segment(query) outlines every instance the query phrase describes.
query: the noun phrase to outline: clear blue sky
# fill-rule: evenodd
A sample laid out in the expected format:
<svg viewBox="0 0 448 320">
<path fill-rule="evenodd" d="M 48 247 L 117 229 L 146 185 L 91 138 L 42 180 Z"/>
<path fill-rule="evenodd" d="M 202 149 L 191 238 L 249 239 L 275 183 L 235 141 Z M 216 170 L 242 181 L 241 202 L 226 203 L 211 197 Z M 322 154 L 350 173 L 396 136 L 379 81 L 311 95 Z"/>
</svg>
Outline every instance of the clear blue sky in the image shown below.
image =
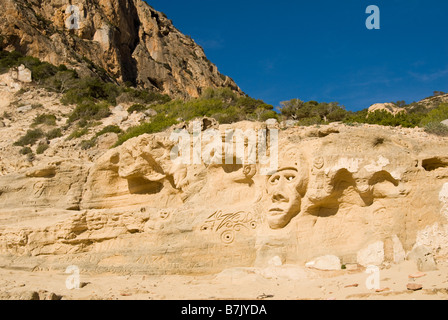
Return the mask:
<svg viewBox="0 0 448 320">
<path fill-rule="evenodd" d="M 165 13 L 182 33 L 189 35 L 203 47 L 208 58 L 217 65 L 220 71 L 234 79 L 245 93 L 277 106 L 283 101 L 296 98 L 329 102 L 336 101 L 352 110 L 360 110 L 374 103 L 404 100 L 409 103 L 432 95 L 434 90 L 448 92 L 448 0 L 442 0 L 287 0 L 229 0 L 225 1 L 211 0 L 146 0 L 152 7 Z M 381 30 L 369 30 L 364 26 L 369 15 L 365 13 L 368 5 L 377 5 L 381 11 Z"/>
</svg>

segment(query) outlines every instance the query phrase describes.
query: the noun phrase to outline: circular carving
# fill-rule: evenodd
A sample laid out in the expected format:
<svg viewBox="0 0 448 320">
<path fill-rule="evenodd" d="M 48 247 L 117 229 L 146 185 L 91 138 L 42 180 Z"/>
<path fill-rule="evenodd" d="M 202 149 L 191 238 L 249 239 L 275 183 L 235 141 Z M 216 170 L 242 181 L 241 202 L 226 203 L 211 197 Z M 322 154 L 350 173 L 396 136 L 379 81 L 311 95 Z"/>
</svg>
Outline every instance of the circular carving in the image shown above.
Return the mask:
<svg viewBox="0 0 448 320">
<path fill-rule="evenodd" d="M 314 162 L 313 164 L 316 169 L 322 169 L 324 165 L 324 161 L 323 157 L 319 157 L 315 159 L 314 158 Z"/>
<path fill-rule="evenodd" d="M 251 179 L 252 178 L 254 177 L 257 171 L 255 166 L 253 165 L 247 165 L 243 167 L 243 172 L 246 177 Z"/>
<path fill-rule="evenodd" d="M 256 229 L 257 227 L 257 222 L 256 221 L 252 221 L 250 224 L 250 226 L 252 229 Z"/>
<path fill-rule="evenodd" d="M 163 220 L 165 220 L 169 218 L 170 214 L 168 211 L 164 210 L 163 210 L 158 214 L 160 214 L 160 218 Z"/>
<path fill-rule="evenodd" d="M 224 231 L 221 236 L 221 239 L 224 244 L 229 244 L 233 243 L 235 236 L 233 231 L 229 230 L 225 231 Z"/>
</svg>

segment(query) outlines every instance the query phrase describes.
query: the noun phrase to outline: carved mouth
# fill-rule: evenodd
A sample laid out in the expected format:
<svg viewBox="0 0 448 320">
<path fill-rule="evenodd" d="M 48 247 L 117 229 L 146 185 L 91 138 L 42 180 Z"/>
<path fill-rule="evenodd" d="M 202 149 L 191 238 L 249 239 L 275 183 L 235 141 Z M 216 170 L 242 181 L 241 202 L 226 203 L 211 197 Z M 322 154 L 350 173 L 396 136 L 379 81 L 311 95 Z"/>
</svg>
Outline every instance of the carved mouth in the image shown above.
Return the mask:
<svg viewBox="0 0 448 320">
<path fill-rule="evenodd" d="M 269 210 L 269 213 L 273 216 L 284 214 L 284 210 L 279 208 L 273 208 Z"/>
</svg>

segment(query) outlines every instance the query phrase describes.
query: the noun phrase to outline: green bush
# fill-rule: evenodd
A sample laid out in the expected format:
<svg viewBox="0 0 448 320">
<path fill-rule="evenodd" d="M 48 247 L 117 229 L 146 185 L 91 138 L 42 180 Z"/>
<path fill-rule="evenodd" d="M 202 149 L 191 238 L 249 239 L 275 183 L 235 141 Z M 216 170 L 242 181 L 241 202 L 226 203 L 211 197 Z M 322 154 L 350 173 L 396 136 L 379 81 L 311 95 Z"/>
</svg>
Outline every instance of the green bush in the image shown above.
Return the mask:
<svg viewBox="0 0 448 320">
<path fill-rule="evenodd" d="M 34 81 L 41 82 L 56 75 L 60 71 L 67 70 L 67 68 L 62 65 L 58 67 L 51 64 L 47 62 L 43 62 L 39 59 L 34 57 L 28 56 L 24 56 L 20 53 L 15 51 L 9 52 L 1 49 L 0 54 L 0 73 L 3 73 L 7 71 L 12 67 L 16 67 L 22 64 L 26 67 L 31 70 L 32 74 L 32 78 Z"/>
<path fill-rule="evenodd" d="M 52 114 L 43 114 L 36 116 L 34 120 L 32 125 L 34 125 L 34 126 L 43 124 L 47 125 L 52 126 L 56 125 L 56 116 Z"/>
<path fill-rule="evenodd" d="M 129 106 L 128 110 L 127 110 L 129 114 L 132 114 L 134 112 L 143 112 L 147 110 L 148 108 L 147 106 L 140 104 L 135 104 L 130 107 Z"/>
<path fill-rule="evenodd" d="M 219 123 L 224 124 L 230 124 L 236 122 L 241 121 L 245 119 L 245 115 L 238 108 L 234 107 L 229 107 L 229 108 L 221 110 L 218 112 L 210 115 L 206 115 L 217 120 Z"/>
<path fill-rule="evenodd" d="M 173 125 L 177 124 L 177 121 L 174 119 L 160 114 L 153 118 L 152 122 L 142 124 L 142 125 L 130 128 L 125 133 L 120 136 L 118 141 L 115 146 L 119 146 L 128 140 L 141 135 L 146 134 L 150 134 L 160 132 L 168 128 Z"/>
<path fill-rule="evenodd" d="M 31 68 L 32 74 L 32 78 L 33 80 L 38 81 L 46 79 L 51 77 L 55 75 L 58 71 L 57 67 L 51 64 L 44 62 L 32 67 Z"/>
<path fill-rule="evenodd" d="M 342 121 L 347 118 L 350 114 L 349 112 L 345 110 L 345 107 L 341 106 L 337 102 L 327 103 L 319 103 L 315 101 L 311 101 L 305 102 L 299 99 L 294 99 L 281 103 L 281 113 L 288 119 L 299 120 L 302 125 L 306 125 L 323 124 L 333 122 Z"/>
<path fill-rule="evenodd" d="M 76 107 L 73 112 L 69 116 L 68 123 L 72 123 L 78 120 L 82 120 L 86 123 L 92 120 L 100 120 L 107 117 L 111 114 L 108 104 L 104 102 L 98 103 L 88 102 L 84 102 Z"/>
<path fill-rule="evenodd" d="M 40 103 L 35 103 L 31 105 L 32 109 L 38 109 L 43 108 L 43 105 Z"/>
<path fill-rule="evenodd" d="M 299 120 L 299 125 L 302 126 L 310 126 L 324 124 L 322 120 L 319 116 L 315 116 L 313 117 L 309 117 L 303 118 Z"/>
<path fill-rule="evenodd" d="M 29 147 L 24 147 L 20 150 L 20 154 L 25 155 L 32 154 L 33 152 L 31 148 Z"/>
<path fill-rule="evenodd" d="M 98 137 L 107 133 L 115 133 L 119 134 L 123 133 L 123 132 L 120 127 L 119 127 L 115 125 L 109 125 L 104 128 L 99 132 L 96 135 L 96 137 Z"/>
<path fill-rule="evenodd" d="M 52 140 L 63 136 L 61 129 L 57 128 L 52 130 L 51 130 L 45 134 L 45 136 L 48 140 Z"/>
<path fill-rule="evenodd" d="M 145 90 L 141 90 L 130 87 L 121 88 L 120 94 L 117 99 L 117 103 L 125 103 L 148 104 L 162 104 L 167 103 L 171 101 L 171 97 L 156 92 Z"/>
<path fill-rule="evenodd" d="M 34 145 L 37 141 L 43 137 L 44 137 L 44 132 L 40 129 L 36 129 L 34 130 L 28 130 L 27 133 L 16 142 L 13 144 L 16 146 L 21 146 Z"/>
<path fill-rule="evenodd" d="M 206 88 L 201 95 L 201 100 L 220 100 L 228 104 L 234 104 L 238 101 L 238 97 L 235 92 L 234 92 L 229 88 Z"/>
<path fill-rule="evenodd" d="M 107 101 L 110 105 L 115 105 L 118 103 L 128 103 L 130 102 L 142 104 L 167 103 L 172 99 L 169 96 L 145 90 L 141 90 L 125 86 L 121 86 L 93 77 L 80 79 L 76 79 L 76 74 L 63 73 L 59 72 L 55 76 L 51 85 L 57 90 L 66 92 L 61 100 L 65 105 L 72 104 L 81 104 L 87 102 Z"/>
<path fill-rule="evenodd" d="M 78 83 L 78 75 L 76 71 L 72 70 L 62 70 L 59 67 L 59 71 L 52 77 L 46 79 L 43 85 L 48 90 L 54 92 L 62 93 L 66 93 L 68 90 L 76 88 Z"/>
<path fill-rule="evenodd" d="M 384 110 L 378 110 L 372 113 L 368 113 L 367 109 L 354 113 L 351 113 L 343 119 L 343 123 L 360 123 L 373 124 L 385 126 L 390 126 L 395 127 L 400 126 L 408 128 L 413 128 L 419 126 L 420 123 L 425 114 L 420 112 L 401 112 L 395 115 L 391 114 L 391 113 Z"/>
<path fill-rule="evenodd" d="M 446 137 L 448 136 L 448 126 L 445 125 L 439 122 L 431 122 L 425 125 L 425 132 L 436 135 Z"/>
<path fill-rule="evenodd" d="M 23 57 L 24 56 L 20 53 L 16 51 L 9 52 L 4 50 L 0 50 L 0 73 L 4 73 L 8 71 L 11 67 L 17 66 L 18 64 L 19 59 Z"/>
<path fill-rule="evenodd" d="M 115 85 L 106 83 L 101 80 L 93 77 L 90 77 L 77 80 L 70 89 L 66 92 L 61 100 L 62 103 L 66 105 L 71 104 L 78 104 L 97 102 L 95 101 L 103 100 L 107 101 L 112 104 L 116 104 L 116 98 L 118 95 L 118 90 Z"/>
<path fill-rule="evenodd" d="M 420 124 L 423 128 L 429 124 L 434 123 L 439 123 L 443 121 L 448 119 L 448 104 L 440 104 L 438 107 L 433 109 L 421 120 Z"/>
<path fill-rule="evenodd" d="M 36 150 L 36 153 L 39 154 L 43 154 L 49 147 L 49 145 L 45 143 L 40 143 L 42 144 L 39 144 Z"/>
<path fill-rule="evenodd" d="M 86 150 L 90 149 L 96 145 L 98 138 L 99 137 L 107 133 L 113 133 L 122 134 L 123 132 L 118 126 L 110 125 L 111 126 L 107 126 L 97 133 L 94 137 L 89 140 L 83 140 L 80 144 L 81 149 Z"/>
<path fill-rule="evenodd" d="M 4 112 L 2 116 L 3 119 L 7 119 L 11 120 L 11 114 L 5 111 Z"/>
<path fill-rule="evenodd" d="M 83 140 L 80 144 L 80 146 L 82 150 L 86 150 L 90 149 L 94 147 L 97 141 L 97 139 L 95 138 L 93 138 L 89 140 Z"/>
<path fill-rule="evenodd" d="M 265 122 L 263 121 L 267 121 L 269 119 L 274 119 L 278 120 L 278 114 L 274 111 L 273 110 L 269 111 L 267 110 L 263 110 L 260 115 L 259 120 Z"/>
<path fill-rule="evenodd" d="M 82 128 L 75 131 L 71 134 L 69 136 L 67 139 L 67 140 L 71 140 L 82 137 L 83 136 L 89 133 L 89 132 L 88 128 Z"/>
<path fill-rule="evenodd" d="M 242 111 L 247 114 L 251 114 L 255 112 L 258 109 L 273 110 L 273 106 L 271 106 L 266 104 L 261 100 L 256 100 L 250 97 L 245 96 L 247 97 L 242 97 L 237 100 L 236 104 L 241 107 Z"/>
</svg>

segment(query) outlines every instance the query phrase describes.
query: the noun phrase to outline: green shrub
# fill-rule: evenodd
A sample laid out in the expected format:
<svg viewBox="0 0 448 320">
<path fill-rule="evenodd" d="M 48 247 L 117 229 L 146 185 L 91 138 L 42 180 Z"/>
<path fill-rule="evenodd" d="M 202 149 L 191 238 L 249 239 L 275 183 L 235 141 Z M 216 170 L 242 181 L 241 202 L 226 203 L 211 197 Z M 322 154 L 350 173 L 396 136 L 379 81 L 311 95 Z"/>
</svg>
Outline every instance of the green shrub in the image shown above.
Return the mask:
<svg viewBox="0 0 448 320">
<path fill-rule="evenodd" d="M 132 114 L 134 112 L 142 112 L 147 110 L 148 108 L 147 106 L 140 104 L 136 104 L 132 105 L 132 106 L 127 109 L 129 110 L 127 110 L 129 114 Z"/>
<path fill-rule="evenodd" d="M 54 78 L 54 82 L 48 85 L 54 86 L 55 90 L 66 92 L 61 100 L 63 104 L 81 104 L 87 102 L 107 101 L 109 104 L 114 105 L 118 103 L 137 103 L 141 104 L 168 103 L 171 99 L 169 96 L 145 90 L 141 90 L 129 87 L 121 86 L 92 77 L 89 78 L 77 79 L 75 74 L 71 75 L 66 72 L 64 73 L 58 73 Z"/>
<path fill-rule="evenodd" d="M 395 115 L 391 114 L 391 113 L 384 110 L 378 110 L 372 113 L 368 113 L 367 109 L 353 113 L 349 113 L 343 120 L 344 123 L 360 123 L 373 124 L 385 126 L 390 126 L 395 127 L 400 126 L 408 128 L 413 128 L 419 125 L 422 119 L 425 115 L 419 112 L 401 112 Z"/>
<path fill-rule="evenodd" d="M 263 111 L 260 115 L 260 121 L 267 121 L 269 119 L 274 119 L 278 120 L 278 114 L 274 111 L 270 110 L 272 111 Z"/>
<path fill-rule="evenodd" d="M 49 63 L 41 61 L 37 58 L 29 56 L 24 56 L 17 60 L 16 66 L 22 64 L 26 67 L 31 70 L 32 74 L 32 79 L 35 81 L 39 81 L 44 80 L 56 74 L 58 70 L 57 67 Z"/>
<path fill-rule="evenodd" d="M 386 140 L 384 137 L 376 137 L 373 142 L 373 144 L 372 142 L 373 147 L 377 147 L 384 144 Z"/>
<path fill-rule="evenodd" d="M 315 117 L 309 117 L 303 118 L 299 120 L 299 125 L 302 126 L 308 126 L 319 125 L 324 124 L 323 120 L 318 116 L 313 116 Z"/>
<path fill-rule="evenodd" d="M 123 133 L 119 126 L 113 125 L 109 125 L 104 128 L 99 132 L 96 135 L 96 137 L 98 137 L 107 133 L 115 133 L 119 134 Z"/>
<path fill-rule="evenodd" d="M 441 104 L 436 108 L 432 109 L 421 121 L 420 126 L 424 127 L 431 123 L 439 123 L 443 121 L 448 119 L 448 104 Z"/>
<path fill-rule="evenodd" d="M 4 73 L 8 71 L 11 67 L 19 65 L 18 64 L 18 60 L 24 56 L 20 53 L 16 51 L 9 52 L 1 49 L 0 54 L 0 73 Z"/>
<path fill-rule="evenodd" d="M 56 116 L 52 114 L 42 114 L 37 116 L 36 116 L 34 120 L 32 125 L 39 125 L 43 124 L 47 125 L 52 126 L 56 125 Z"/>
<path fill-rule="evenodd" d="M 78 75 L 76 71 L 72 70 L 61 70 L 61 67 L 58 67 L 59 71 L 52 77 L 46 79 L 43 85 L 48 90 L 54 92 L 62 93 L 66 93 L 68 90 L 76 88 L 78 83 Z"/>
<path fill-rule="evenodd" d="M 167 103 L 171 101 L 171 97 L 159 93 L 146 90 L 141 90 L 130 87 L 121 88 L 121 94 L 116 98 L 117 103 L 125 103 L 148 104 L 162 104 Z"/>
<path fill-rule="evenodd" d="M 211 115 L 208 115 L 212 118 L 213 118 L 222 124 L 229 124 L 240 121 L 244 120 L 245 116 L 244 115 L 240 110 L 235 107 L 232 107 L 225 109 Z"/>
<path fill-rule="evenodd" d="M 43 62 L 31 68 L 32 74 L 32 79 L 36 81 L 38 81 L 46 79 L 51 77 L 55 75 L 58 71 L 57 67 L 53 65 L 46 62 Z"/>
<path fill-rule="evenodd" d="M 241 107 L 242 111 L 243 112 L 247 114 L 251 114 L 255 112 L 258 109 L 273 110 L 273 106 L 268 105 L 266 104 L 261 100 L 257 100 L 247 96 L 246 97 L 242 97 L 237 100 L 236 104 Z"/>
<path fill-rule="evenodd" d="M 82 137 L 83 136 L 89 133 L 89 132 L 88 128 L 82 128 L 75 131 L 71 134 L 69 136 L 67 139 L 67 140 L 71 140 Z"/>
<path fill-rule="evenodd" d="M 128 140 L 141 135 L 146 134 L 150 134 L 160 132 L 168 128 L 173 125 L 177 124 L 177 121 L 174 119 L 160 114 L 154 117 L 152 121 L 148 123 L 145 123 L 139 126 L 133 127 L 128 130 L 120 136 L 118 141 L 115 146 L 119 146 Z"/>
<path fill-rule="evenodd" d="M 24 147 L 20 150 L 20 154 L 25 155 L 32 154 L 33 152 L 31 148 L 29 147 Z"/>
<path fill-rule="evenodd" d="M 72 123 L 78 120 L 82 120 L 86 123 L 91 120 L 100 120 L 107 117 L 111 114 L 108 104 L 104 102 L 101 103 L 85 102 L 76 107 L 75 109 L 69 116 L 68 123 Z"/>
<path fill-rule="evenodd" d="M 37 58 L 29 56 L 24 56 L 20 53 L 15 51 L 9 52 L 1 49 L 0 54 L 0 73 L 3 73 L 7 71 L 12 67 L 16 67 L 22 64 L 26 67 L 31 70 L 32 74 L 32 79 L 35 81 L 41 82 L 56 75 L 58 71 L 67 70 L 66 66 L 61 66 L 57 67 L 47 62 L 43 62 Z"/>
<path fill-rule="evenodd" d="M 97 141 L 97 139 L 95 138 L 93 138 L 89 140 L 83 140 L 80 144 L 80 146 L 82 150 L 86 150 L 90 149 L 94 147 Z"/>
<path fill-rule="evenodd" d="M 91 77 L 76 80 L 71 86 L 71 88 L 66 92 L 61 100 L 62 103 L 66 105 L 71 104 L 80 104 L 99 101 L 103 100 L 108 102 L 113 105 L 117 104 L 116 103 L 116 99 L 120 93 L 120 89 L 118 86 L 111 83 L 107 83 L 97 78 Z"/>
<path fill-rule="evenodd" d="M 49 147 L 49 145 L 45 143 L 40 143 L 42 144 L 39 144 L 36 150 L 36 153 L 39 154 L 43 154 Z"/>
<path fill-rule="evenodd" d="M 5 111 L 4 112 L 2 116 L 3 119 L 9 119 L 10 121 L 11 118 L 11 114 Z"/>
<path fill-rule="evenodd" d="M 78 124 L 77 125 L 81 128 L 89 127 L 90 125 L 90 121 L 86 120 L 88 119 L 82 118 L 78 121 Z"/>
<path fill-rule="evenodd" d="M 341 106 L 337 102 L 327 103 L 319 103 L 315 101 L 311 101 L 305 102 L 299 99 L 293 99 L 281 103 L 281 109 L 282 115 L 289 119 L 299 120 L 302 125 L 307 125 L 322 124 L 331 122 L 342 121 L 347 118 L 350 114 L 349 112 L 345 110 L 345 107 Z"/>
<path fill-rule="evenodd" d="M 445 125 L 439 122 L 431 122 L 425 125 L 425 132 L 436 135 L 446 137 L 448 136 L 448 126 Z"/>
<path fill-rule="evenodd" d="M 16 142 L 13 144 L 16 146 L 21 146 L 34 145 L 37 141 L 43 137 L 44 137 L 44 133 L 43 131 L 39 129 L 34 129 L 36 130 L 28 130 L 27 133 Z"/>
<path fill-rule="evenodd" d="M 110 125 L 111 126 L 107 126 L 97 133 L 94 137 L 89 140 L 83 140 L 80 144 L 81 149 L 86 150 L 90 149 L 96 145 L 98 138 L 99 137 L 107 133 L 113 133 L 122 134 L 123 132 L 118 126 Z"/>
<path fill-rule="evenodd" d="M 52 130 L 51 130 L 45 134 L 45 136 L 48 140 L 52 140 L 63 136 L 61 129 L 57 128 Z"/>
<path fill-rule="evenodd" d="M 237 102 L 239 98 L 238 97 L 235 92 L 234 92 L 229 88 L 206 88 L 201 95 L 201 100 L 220 100 L 228 104 L 233 104 Z"/>
</svg>

